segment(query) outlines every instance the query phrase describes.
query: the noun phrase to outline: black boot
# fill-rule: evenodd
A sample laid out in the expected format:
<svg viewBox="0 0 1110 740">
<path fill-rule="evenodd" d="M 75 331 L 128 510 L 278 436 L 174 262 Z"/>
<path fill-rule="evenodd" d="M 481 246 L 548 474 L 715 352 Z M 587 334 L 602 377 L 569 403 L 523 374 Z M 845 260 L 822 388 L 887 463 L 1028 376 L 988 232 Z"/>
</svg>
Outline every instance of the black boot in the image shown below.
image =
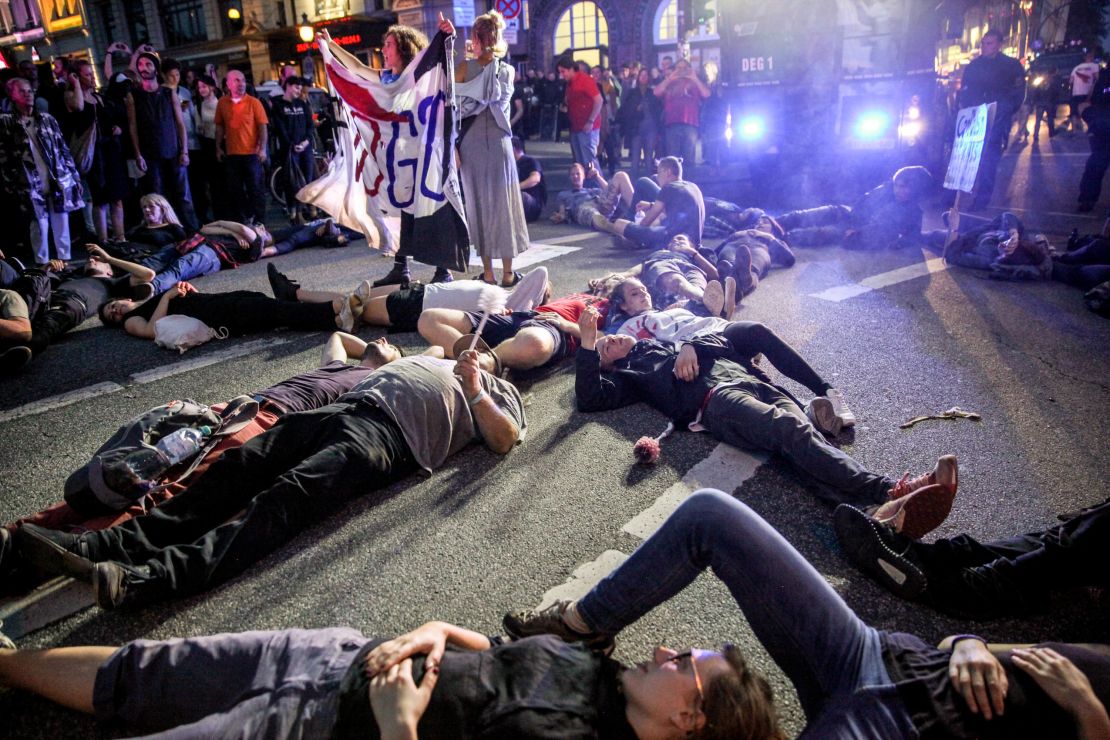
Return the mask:
<svg viewBox="0 0 1110 740">
<path fill-rule="evenodd" d="M 401 256 L 397 256 L 393 267 L 387 275 L 371 283 L 373 287 L 381 287 L 391 285 L 407 285 L 411 279 L 411 275 L 408 266 L 407 257 Z"/>
<path fill-rule="evenodd" d="M 278 270 L 273 263 L 267 263 L 267 270 L 268 277 L 274 297 L 280 301 L 297 302 L 297 291 L 300 286 L 298 282 L 290 279 Z"/>
</svg>

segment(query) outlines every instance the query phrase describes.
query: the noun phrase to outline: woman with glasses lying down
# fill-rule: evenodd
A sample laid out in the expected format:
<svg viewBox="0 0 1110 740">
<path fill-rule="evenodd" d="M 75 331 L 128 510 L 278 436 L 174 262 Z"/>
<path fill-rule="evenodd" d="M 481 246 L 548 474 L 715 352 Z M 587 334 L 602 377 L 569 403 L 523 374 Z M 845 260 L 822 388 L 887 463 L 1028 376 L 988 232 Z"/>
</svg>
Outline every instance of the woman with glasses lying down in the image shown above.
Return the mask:
<svg viewBox="0 0 1110 740">
<path fill-rule="evenodd" d="M 805 735 L 819 738 L 984 737 L 1107 737 L 1110 727 L 1104 705 L 1110 682 L 1110 655 L 1105 646 L 1058 645 L 991 652 L 983 641 L 965 634 L 949 640 L 951 647 L 937 650 L 912 635 L 882 632 L 864 624 L 795 549 L 755 513 L 729 495 L 706 489 L 691 495 L 634 554 L 577 603 L 561 602 L 543 611 L 509 614 L 505 620 L 511 643 L 436 621 L 390 641 L 373 640 L 347 628 L 246 633 L 160 642 L 138 641 L 122 647 L 57 648 L 40 651 L 0 650 L 0 684 L 31 690 L 59 703 L 141 731 L 172 730 L 168 737 L 447 737 L 782 738 L 769 684 L 748 667 L 738 648 L 676 652 L 661 647 L 642 663 L 624 667 L 604 656 L 613 635 L 680 591 L 708 567 L 726 583 L 759 640 L 794 684 L 809 722 Z"/>
</svg>

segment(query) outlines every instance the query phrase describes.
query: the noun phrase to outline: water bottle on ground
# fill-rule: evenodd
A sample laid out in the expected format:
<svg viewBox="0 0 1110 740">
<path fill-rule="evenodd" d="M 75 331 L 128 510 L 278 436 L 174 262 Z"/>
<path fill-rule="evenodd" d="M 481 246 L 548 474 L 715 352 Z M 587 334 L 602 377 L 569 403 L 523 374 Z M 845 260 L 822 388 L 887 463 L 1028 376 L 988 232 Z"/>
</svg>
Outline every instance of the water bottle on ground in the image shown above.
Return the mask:
<svg viewBox="0 0 1110 740">
<path fill-rule="evenodd" d="M 203 447 L 205 439 L 212 433 L 209 426 L 202 426 L 197 429 L 189 428 L 182 428 L 160 439 L 156 444 L 157 449 L 165 456 L 170 467 L 191 458 Z"/>
</svg>

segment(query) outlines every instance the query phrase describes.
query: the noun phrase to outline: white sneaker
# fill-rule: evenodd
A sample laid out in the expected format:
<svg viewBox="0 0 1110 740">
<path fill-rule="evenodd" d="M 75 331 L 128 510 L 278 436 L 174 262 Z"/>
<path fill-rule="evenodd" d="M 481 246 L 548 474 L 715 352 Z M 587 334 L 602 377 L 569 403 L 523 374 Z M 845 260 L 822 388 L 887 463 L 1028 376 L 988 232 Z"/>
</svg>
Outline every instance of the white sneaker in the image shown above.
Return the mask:
<svg viewBox="0 0 1110 740">
<path fill-rule="evenodd" d="M 856 417 L 846 402 L 844 396 L 843 392 L 838 389 L 832 388 L 827 392 L 826 397 L 831 401 L 833 410 L 835 414 L 841 421 L 844 427 L 853 427 L 856 423 Z"/>
<path fill-rule="evenodd" d="M 835 414 L 832 402 L 827 397 L 816 397 L 806 405 L 805 412 L 812 424 L 820 431 L 826 435 L 834 437 L 839 434 L 843 426 L 842 420 Z"/>
</svg>

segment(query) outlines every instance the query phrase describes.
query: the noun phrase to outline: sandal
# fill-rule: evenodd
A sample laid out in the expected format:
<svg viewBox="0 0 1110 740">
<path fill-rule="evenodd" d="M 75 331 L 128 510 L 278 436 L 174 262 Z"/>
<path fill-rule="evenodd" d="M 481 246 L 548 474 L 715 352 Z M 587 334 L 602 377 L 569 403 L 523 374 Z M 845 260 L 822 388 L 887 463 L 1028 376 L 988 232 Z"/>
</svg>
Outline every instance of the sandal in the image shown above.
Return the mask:
<svg viewBox="0 0 1110 740">
<path fill-rule="evenodd" d="M 495 281 L 486 280 L 484 277 L 484 272 L 477 275 L 470 278 L 470 279 L 478 281 L 485 283 L 489 285 L 497 285 L 499 284 Z"/>
<path fill-rule="evenodd" d="M 504 288 L 508 288 L 515 287 L 522 279 L 521 273 L 513 271 L 512 275 L 513 277 L 511 281 L 505 282 L 503 278 L 499 285 Z"/>
</svg>

